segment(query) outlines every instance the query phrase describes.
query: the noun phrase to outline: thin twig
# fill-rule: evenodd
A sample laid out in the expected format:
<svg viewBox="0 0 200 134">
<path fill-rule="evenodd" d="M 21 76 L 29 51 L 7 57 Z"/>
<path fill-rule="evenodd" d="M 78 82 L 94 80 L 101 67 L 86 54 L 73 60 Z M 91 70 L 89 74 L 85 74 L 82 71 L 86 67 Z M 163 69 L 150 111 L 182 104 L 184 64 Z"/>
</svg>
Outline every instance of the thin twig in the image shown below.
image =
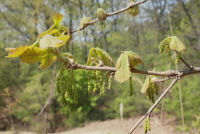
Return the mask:
<svg viewBox="0 0 200 134">
<path fill-rule="evenodd" d="M 131 134 L 137 127 L 146 117 L 150 115 L 150 114 L 153 110 L 163 98 L 173 86 L 179 79 L 178 76 L 177 78 L 173 80 L 169 86 L 158 99 L 147 112 L 147 113 L 140 118 L 140 120 L 138 120 L 138 121 L 131 129 L 128 133 L 129 134 Z"/>
<path fill-rule="evenodd" d="M 107 17 L 108 17 L 119 14 L 120 13 L 124 12 L 129 9 L 134 7 L 140 4 L 142 4 L 148 1 L 149 0 L 142 0 L 142 1 L 130 4 L 125 8 L 122 9 L 111 13 L 107 13 Z M 84 29 L 90 25 L 92 25 L 100 20 L 96 19 L 94 20 L 90 21 L 92 22 L 87 23 L 82 27 L 76 30 L 70 31 L 70 34 L 72 34 L 76 32 L 80 31 Z"/>
<path fill-rule="evenodd" d="M 190 65 L 181 57 L 180 59 L 188 68 L 193 69 L 194 69 L 194 67 Z"/>
</svg>

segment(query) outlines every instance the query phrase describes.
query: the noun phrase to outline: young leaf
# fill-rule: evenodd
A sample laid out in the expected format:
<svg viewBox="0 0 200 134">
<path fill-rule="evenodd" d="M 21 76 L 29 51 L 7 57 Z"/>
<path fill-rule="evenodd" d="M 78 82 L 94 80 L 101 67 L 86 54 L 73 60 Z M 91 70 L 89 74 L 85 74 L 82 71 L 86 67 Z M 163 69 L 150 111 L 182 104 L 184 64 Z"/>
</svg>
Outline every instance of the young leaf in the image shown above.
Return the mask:
<svg viewBox="0 0 200 134">
<path fill-rule="evenodd" d="M 99 48 L 96 48 L 97 54 L 98 54 L 98 58 L 104 63 L 104 65 L 109 66 L 113 65 L 111 64 L 114 63 L 110 55 L 105 51 Z"/>
<path fill-rule="evenodd" d="M 115 66 L 115 68 L 119 69 L 120 68 L 123 55 L 122 53 L 119 58 L 117 60 Z"/>
<path fill-rule="evenodd" d="M 115 80 L 121 83 L 125 82 L 125 81 L 129 80 L 129 79 L 131 76 L 131 72 L 129 66 L 130 66 L 129 63 L 128 59 L 128 55 L 124 54 L 120 54 L 122 55 L 120 67 L 115 73 Z"/>
<path fill-rule="evenodd" d="M 63 35 L 65 36 L 58 37 L 56 37 L 64 42 L 60 44 L 57 44 L 56 47 L 59 47 L 63 45 L 69 40 L 70 36 L 71 35 Z"/>
<path fill-rule="evenodd" d="M 56 56 L 50 53 L 49 54 L 42 58 L 41 62 L 40 60 L 41 64 L 39 67 L 41 69 L 45 69 L 49 67 L 54 63 L 57 58 Z"/>
<path fill-rule="evenodd" d="M 58 26 L 63 19 L 63 15 L 61 14 L 55 14 L 54 17 L 54 25 Z"/>
<path fill-rule="evenodd" d="M 128 58 L 130 65 L 132 68 L 138 65 L 139 64 L 143 64 L 143 62 L 140 56 L 135 53 L 131 51 L 125 51 L 124 54 L 128 55 Z"/>
<path fill-rule="evenodd" d="M 12 52 L 7 55 L 9 56 L 6 56 L 7 58 L 18 57 L 22 54 L 25 52 L 23 51 L 25 51 L 30 47 L 28 46 L 20 46 L 17 48 L 5 48 L 5 50 L 10 52 Z"/>
<path fill-rule="evenodd" d="M 41 61 L 45 56 L 49 54 L 47 50 L 44 50 L 37 47 L 30 47 L 32 48 L 28 48 L 24 53 L 20 55 L 21 61 L 24 63 L 30 64 L 31 63 L 35 63 Z"/>
<path fill-rule="evenodd" d="M 169 45 L 169 43 L 171 39 L 171 37 L 168 37 L 162 41 L 159 46 L 159 53 L 162 53 L 163 52 L 165 48 L 168 48 L 164 46 Z"/>
<path fill-rule="evenodd" d="M 150 82 L 150 77 L 148 76 L 145 81 L 141 89 L 141 93 L 146 93 L 147 89 L 149 88 Z"/>
<path fill-rule="evenodd" d="M 63 41 L 51 35 L 47 34 L 46 35 L 41 38 L 43 39 L 40 39 L 39 43 L 39 47 L 42 49 L 46 49 L 50 47 L 56 47 L 64 43 L 63 42 Z"/>
<path fill-rule="evenodd" d="M 49 29 L 38 35 L 38 37 L 42 37 L 48 34 L 52 31 L 53 31 L 53 30 L 55 27 L 55 25 L 52 25 Z"/>
<path fill-rule="evenodd" d="M 97 57 L 96 49 L 95 48 L 91 48 L 89 52 L 87 63 L 87 66 L 91 66 L 94 60 L 92 59 L 96 57 Z"/>
<path fill-rule="evenodd" d="M 182 51 L 186 51 L 186 47 L 185 46 L 176 36 L 171 36 L 170 46 L 170 50 L 171 49 L 175 50 L 179 52 Z"/>
</svg>

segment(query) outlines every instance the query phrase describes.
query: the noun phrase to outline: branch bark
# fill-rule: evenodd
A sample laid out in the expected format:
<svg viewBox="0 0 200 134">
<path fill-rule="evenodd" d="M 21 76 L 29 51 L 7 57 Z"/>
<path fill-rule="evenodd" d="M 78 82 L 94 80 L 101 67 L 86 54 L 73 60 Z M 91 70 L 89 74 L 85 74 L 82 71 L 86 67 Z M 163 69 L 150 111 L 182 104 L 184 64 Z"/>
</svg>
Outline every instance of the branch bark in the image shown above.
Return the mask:
<svg viewBox="0 0 200 134">
<path fill-rule="evenodd" d="M 140 4 L 142 4 L 148 1 L 149 0 L 142 0 L 142 1 L 131 4 L 130 3 L 127 7 L 117 11 L 111 13 L 107 13 L 107 17 L 108 17 L 119 14 L 120 13 L 124 12 L 129 9 L 134 7 Z M 90 22 L 86 24 L 82 27 L 76 30 L 72 30 L 69 34 L 72 34 L 76 32 L 80 31 L 84 29 L 90 25 L 92 25 L 97 22 L 99 21 L 98 18 L 94 20 L 93 20 Z"/>
<path fill-rule="evenodd" d="M 146 117 L 150 115 L 153 110 L 159 103 L 168 92 L 173 86 L 180 78 L 181 77 L 175 77 L 177 78 L 173 80 L 170 85 L 163 93 L 158 99 L 147 112 L 147 113 L 140 118 L 140 120 L 138 120 L 138 121 L 131 129 L 128 133 L 129 134 L 131 134 L 137 127 Z"/>
</svg>

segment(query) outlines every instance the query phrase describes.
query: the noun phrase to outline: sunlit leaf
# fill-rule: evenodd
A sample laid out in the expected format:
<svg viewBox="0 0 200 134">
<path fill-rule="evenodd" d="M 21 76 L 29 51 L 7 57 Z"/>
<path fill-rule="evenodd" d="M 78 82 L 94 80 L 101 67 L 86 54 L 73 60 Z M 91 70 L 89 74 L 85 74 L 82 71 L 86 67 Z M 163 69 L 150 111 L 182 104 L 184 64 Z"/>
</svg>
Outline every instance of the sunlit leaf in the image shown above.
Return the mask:
<svg viewBox="0 0 200 134">
<path fill-rule="evenodd" d="M 28 48 L 24 53 L 20 55 L 21 61 L 24 63 L 30 64 L 31 63 L 35 63 L 40 61 L 46 56 L 49 54 L 47 50 L 41 49 L 37 47 L 30 47 L 32 48 Z"/>
<path fill-rule="evenodd" d="M 115 80 L 121 83 L 125 82 L 125 81 L 129 80 L 129 79 L 131 76 L 131 72 L 129 66 L 130 66 L 129 63 L 128 59 L 128 55 L 124 54 L 120 54 L 122 55 L 120 67 L 115 73 Z"/>
<path fill-rule="evenodd" d="M 125 51 L 124 54 L 128 55 L 128 58 L 130 66 L 133 67 L 137 66 L 139 64 L 143 64 L 143 62 L 140 56 L 137 54 L 131 51 Z"/>
<path fill-rule="evenodd" d="M 52 29 L 54 30 L 51 30 L 47 33 L 51 35 L 58 33 L 60 31 L 57 29 Z"/>
<path fill-rule="evenodd" d="M 57 46 L 55 47 L 59 47 L 63 45 L 70 39 L 70 35 L 63 35 L 65 36 L 57 37 L 58 39 L 63 41 L 63 43 L 55 45 Z"/>
<path fill-rule="evenodd" d="M 7 54 L 9 55 L 5 57 L 9 58 L 14 57 L 19 57 L 23 52 L 24 54 L 24 51 L 28 49 L 29 46 L 20 46 L 17 48 L 7 48 L 4 50 L 11 52 L 11 53 Z"/>
<path fill-rule="evenodd" d="M 61 14 L 55 14 L 54 17 L 54 25 L 59 25 L 60 23 L 63 19 L 63 15 Z"/>
<path fill-rule="evenodd" d="M 40 60 L 41 64 L 39 67 L 41 69 L 45 69 L 49 67 L 56 61 L 57 57 L 54 55 L 50 53 L 49 54 L 42 58 L 41 62 Z"/>
<path fill-rule="evenodd" d="M 184 44 L 175 36 L 171 36 L 170 47 L 170 49 L 177 50 L 178 52 L 182 51 L 186 51 L 186 48 Z"/>
<path fill-rule="evenodd" d="M 149 88 L 150 82 L 150 77 L 148 76 L 145 81 L 141 89 L 141 93 L 146 93 L 147 89 Z"/>
<path fill-rule="evenodd" d="M 57 47 L 57 46 L 62 44 L 63 42 L 63 41 L 51 35 L 47 34 L 41 38 L 39 42 L 39 47 L 42 49 L 46 49 L 50 47 Z"/>
</svg>

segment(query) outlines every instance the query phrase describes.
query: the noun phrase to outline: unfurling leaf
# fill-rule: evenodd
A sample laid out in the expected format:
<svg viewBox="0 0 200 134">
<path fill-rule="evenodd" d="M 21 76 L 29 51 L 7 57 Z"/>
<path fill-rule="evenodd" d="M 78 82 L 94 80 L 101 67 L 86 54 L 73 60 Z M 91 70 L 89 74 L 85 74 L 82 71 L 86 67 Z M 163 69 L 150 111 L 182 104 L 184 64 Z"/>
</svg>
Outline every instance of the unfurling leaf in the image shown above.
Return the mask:
<svg viewBox="0 0 200 134">
<path fill-rule="evenodd" d="M 91 48 L 89 51 L 89 53 L 87 63 L 88 66 L 92 66 L 92 64 L 94 60 L 95 57 L 97 57 L 96 49 L 95 48 Z"/>
<path fill-rule="evenodd" d="M 99 21 L 103 21 L 106 20 L 107 16 L 106 12 L 101 8 L 98 8 L 97 11 L 97 16 Z"/>
<path fill-rule="evenodd" d="M 124 54 L 121 54 L 120 59 L 122 60 L 117 62 L 120 63 L 119 68 L 115 73 L 115 80 L 121 83 L 125 82 L 125 81 L 129 80 L 129 79 L 131 76 L 130 65 L 128 59 L 128 55 Z"/>
<path fill-rule="evenodd" d="M 56 25 L 56 26 L 60 24 L 60 23 L 63 19 L 63 15 L 61 14 L 55 14 L 54 17 L 54 25 Z"/>
<path fill-rule="evenodd" d="M 17 48 L 5 48 L 5 50 L 10 52 L 12 52 L 7 55 L 9 56 L 6 56 L 7 58 L 18 57 L 22 54 L 25 52 L 23 51 L 25 51 L 30 47 L 28 46 L 20 46 Z"/>
<path fill-rule="evenodd" d="M 131 51 L 124 51 L 124 54 L 128 55 L 128 58 L 131 69 L 132 68 L 138 65 L 139 64 L 144 64 L 140 56 L 137 54 Z"/>
<path fill-rule="evenodd" d="M 147 97 L 148 95 L 149 100 L 150 100 L 154 103 L 155 102 L 154 97 L 155 94 L 158 95 L 159 88 L 158 84 L 154 82 L 157 78 L 154 76 L 151 75 L 147 77 L 141 89 L 141 93 L 145 93 L 146 95 Z"/>
<path fill-rule="evenodd" d="M 186 47 L 185 46 L 178 38 L 179 37 L 173 36 L 169 36 L 171 37 L 168 37 L 160 43 L 159 47 L 160 51 L 161 54 L 163 51 L 164 50 L 169 51 L 169 49 L 179 51 L 177 52 L 186 51 Z"/>
<path fill-rule="evenodd" d="M 104 65 L 109 66 L 113 65 L 111 64 L 114 63 L 114 62 L 109 54 L 105 51 L 97 47 L 96 49 L 98 56 L 98 57 L 104 64 Z"/>
<path fill-rule="evenodd" d="M 47 34 L 41 38 L 39 42 L 39 47 L 42 49 L 46 49 L 50 47 L 55 47 L 59 46 L 64 43 L 63 41 L 51 35 Z"/>
<path fill-rule="evenodd" d="M 179 52 L 184 51 L 186 51 L 185 45 L 175 36 L 171 36 L 171 40 L 169 46 L 170 44 L 170 49 L 171 49 L 175 50 Z"/>
<path fill-rule="evenodd" d="M 166 49 L 169 48 L 169 43 L 171 39 L 171 37 L 168 37 L 162 41 L 159 46 L 159 53 L 161 53 L 165 50 L 168 51 L 170 51 Z"/>
<path fill-rule="evenodd" d="M 91 48 L 89 52 L 87 63 L 88 66 L 92 66 L 92 65 L 94 62 L 99 63 L 100 63 L 99 60 L 103 62 L 103 64 L 107 66 L 111 66 L 112 64 L 113 63 L 114 63 L 110 55 L 105 51 L 97 47 L 98 48 Z"/>
<path fill-rule="evenodd" d="M 148 76 L 145 81 L 141 89 L 141 93 L 146 93 L 147 89 L 149 88 L 150 78 L 149 76 Z"/>
</svg>

